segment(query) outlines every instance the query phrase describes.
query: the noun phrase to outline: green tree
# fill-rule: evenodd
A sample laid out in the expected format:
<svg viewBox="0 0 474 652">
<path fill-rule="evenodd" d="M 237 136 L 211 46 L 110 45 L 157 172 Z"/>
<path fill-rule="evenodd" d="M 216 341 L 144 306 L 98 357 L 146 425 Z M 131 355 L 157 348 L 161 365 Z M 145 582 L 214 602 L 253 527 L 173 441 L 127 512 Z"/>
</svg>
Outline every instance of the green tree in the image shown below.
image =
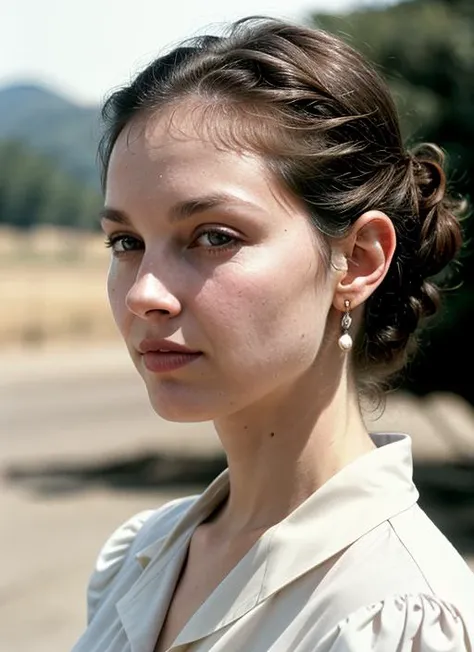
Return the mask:
<svg viewBox="0 0 474 652">
<path fill-rule="evenodd" d="M 474 104 L 474 2 L 470 0 L 407 0 L 388 7 L 369 7 L 344 15 L 316 14 L 311 19 L 316 25 L 340 36 L 369 57 L 386 78 L 392 90 L 400 112 L 403 132 L 409 145 L 421 141 L 430 141 L 439 144 L 448 153 L 449 175 L 453 189 L 474 199 L 474 121 L 472 117 Z M 464 223 L 466 246 L 462 256 L 462 286 L 458 291 L 446 294 L 445 309 L 440 320 L 425 333 L 422 351 L 412 368 L 407 385 L 422 392 L 434 389 L 445 389 L 459 392 L 474 402 L 474 384 L 460 368 L 466 357 L 465 343 L 471 335 L 471 326 L 474 321 L 474 257 L 471 242 L 474 237 L 474 223 L 470 216 Z"/>
<path fill-rule="evenodd" d="M 97 191 L 72 177 L 47 158 L 19 142 L 0 143 L 0 223 L 9 224 L 22 228 L 26 228 L 39 224 L 48 224 L 89 229 L 97 228 L 97 217 L 102 199 Z"/>
</svg>

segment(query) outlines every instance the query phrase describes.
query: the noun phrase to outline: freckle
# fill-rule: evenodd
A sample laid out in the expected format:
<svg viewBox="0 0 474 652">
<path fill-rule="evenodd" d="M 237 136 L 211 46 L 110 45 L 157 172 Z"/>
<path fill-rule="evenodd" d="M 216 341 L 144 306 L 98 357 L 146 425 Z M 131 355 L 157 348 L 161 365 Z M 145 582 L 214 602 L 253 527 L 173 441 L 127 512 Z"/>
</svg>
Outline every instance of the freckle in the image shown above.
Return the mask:
<svg viewBox="0 0 474 652">
<path fill-rule="evenodd" d="M 246 424 L 244 427 L 244 430 L 247 430 L 248 428 L 248 427 Z"/>
</svg>

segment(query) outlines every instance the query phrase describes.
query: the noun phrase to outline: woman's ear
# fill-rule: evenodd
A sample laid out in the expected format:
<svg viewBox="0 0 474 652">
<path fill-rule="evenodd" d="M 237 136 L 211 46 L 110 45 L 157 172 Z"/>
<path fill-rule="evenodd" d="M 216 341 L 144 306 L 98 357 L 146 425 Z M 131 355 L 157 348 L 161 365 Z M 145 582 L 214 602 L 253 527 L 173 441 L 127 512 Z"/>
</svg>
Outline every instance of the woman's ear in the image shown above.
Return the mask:
<svg viewBox="0 0 474 652">
<path fill-rule="evenodd" d="M 396 233 L 392 222 L 387 215 L 379 211 L 373 210 L 365 213 L 354 223 L 348 235 L 342 239 L 338 241 L 335 253 L 336 257 L 342 255 L 346 260 L 345 268 L 341 273 L 335 290 L 333 304 L 336 309 L 344 311 L 345 301 L 349 301 L 352 308 L 361 304 L 370 296 L 383 280 L 386 275 L 394 254 L 396 246 Z"/>
</svg>

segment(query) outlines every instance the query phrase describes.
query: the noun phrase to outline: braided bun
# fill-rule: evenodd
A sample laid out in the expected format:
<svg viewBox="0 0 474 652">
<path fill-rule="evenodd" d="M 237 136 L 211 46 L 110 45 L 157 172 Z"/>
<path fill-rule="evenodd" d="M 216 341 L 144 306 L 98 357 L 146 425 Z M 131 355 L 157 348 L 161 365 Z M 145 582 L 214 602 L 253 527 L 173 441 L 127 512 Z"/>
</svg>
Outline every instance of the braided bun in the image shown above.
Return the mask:
<svg viewBox="0 0 474 652">
<path fill-rule="evenodd" d="M 397 228 L 398 241 L 394 259 L 385 281 L 366 304 L 366 326 L 359 349 L 359 360 L 364 368 L 373 375 L 374 367 L 379 367 L 377 376 L 390 377 L 405 365 L 408 356 L 413 354 L 416 349 L 415 333 L 423 320 L 434 315 L 439 308 L 440 300 L 441 280 L 437 276 L 447 269 L 458 253 L 462 243 L 462 232 L 458 218 L 466 203 L 447 195 L 446 175 L 444 170 L 445 158 L 441 149 L 434 144 L 423 144 L 407 156 L 407 188 L 413 219 Z"/>
<path fill-rule="evenodd" d="M 460 248 L 462 240 L 460 225 L 456 215 L 462 210 L 462 202 L 453 200 L 446 195 L 446 178 L 444 170 L 444 154 L 441 149 L 434 145 L 423 145 L 417 150 L 417 154 L 412 159 L 413 174 L 417 198 L 419 219 L 421 224 L 419 259 L 419 266 L 426 278 L 437 274 L 444 269 L 456 255 Z"/>
</svg>

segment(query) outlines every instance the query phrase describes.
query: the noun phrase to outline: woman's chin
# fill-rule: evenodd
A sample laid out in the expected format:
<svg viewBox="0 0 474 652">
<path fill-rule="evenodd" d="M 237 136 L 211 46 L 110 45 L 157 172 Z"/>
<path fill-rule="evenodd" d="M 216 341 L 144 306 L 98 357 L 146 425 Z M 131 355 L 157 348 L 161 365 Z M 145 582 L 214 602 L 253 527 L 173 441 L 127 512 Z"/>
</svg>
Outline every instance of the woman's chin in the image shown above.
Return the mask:
<svg viewBox="0 0 474 652">
<path fill-rule="evenodd" d="M 196 413 L 184 412 L 186 411 L 178 412 L 172 412 L 161 410 L 154 408 L 154 411 L 163 419 L 170 422 L 181 423 L 196 423 L 210 421 L 213 419 L 210 417 L 205 417 Z"/>
<path fill-rule="evenodd" d="M 158 399 L 152 395 L 148 395 L 153 409 L 162 419 L 172 422 L 188 423 L 209 421 L 213 420 L 214 414 L 210 411 L 203 409 L 204 405 L 198 405 L 186 400 L 178 401 Z"/>
</svg>

